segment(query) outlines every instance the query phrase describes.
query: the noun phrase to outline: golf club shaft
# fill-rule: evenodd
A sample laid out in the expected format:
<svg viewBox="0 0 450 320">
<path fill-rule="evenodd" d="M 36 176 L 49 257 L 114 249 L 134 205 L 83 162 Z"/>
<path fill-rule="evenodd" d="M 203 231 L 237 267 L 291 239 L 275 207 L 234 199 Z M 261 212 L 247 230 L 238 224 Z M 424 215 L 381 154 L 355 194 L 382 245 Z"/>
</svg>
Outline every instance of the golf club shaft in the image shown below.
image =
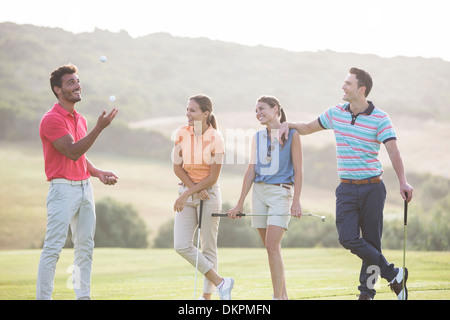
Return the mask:
<svg viewBox="0 0 450 320">
<path fill-rule="evenodd" d="M 202 218 L 203 204 L 203 200 L 200 200 L 200 206 L 199 219 L 197 235 L 197 243 L 196 262 L 195 276 L 194 293 L 194 301 L 196 298 L 196 291 L 197 283 L 198 263 L 199 256 L 200 242 L 200 235 Z"/>
<path fill-rule="evenodd" d="M 405 275 L 406 255 L 406 239 L 407 219 L 407 214 L 408 204 L 406 199 L 404 202 L 404 239 L 403 258 L 403 272 L 402 291 L 402 300 L 405 300 Z M 407 198 L 407 193 L 405 193 L 405 194 Z"/>
<path fill-rule="evenodd" d="M 239 213 L 235 215 L 238 217 L 253 216 L 292 216 L 294 215 L 288 214 L 251 214 L 243 213 Z M 325 217 L 313 214 L 307 213 L 303 213 L 302 216 L 309 216 L 318 218 L 322 219 Z M 215 217 L 226 217 L 229 216 L 225 213 L 213 213 L 212 216 Z"/>
</svg>

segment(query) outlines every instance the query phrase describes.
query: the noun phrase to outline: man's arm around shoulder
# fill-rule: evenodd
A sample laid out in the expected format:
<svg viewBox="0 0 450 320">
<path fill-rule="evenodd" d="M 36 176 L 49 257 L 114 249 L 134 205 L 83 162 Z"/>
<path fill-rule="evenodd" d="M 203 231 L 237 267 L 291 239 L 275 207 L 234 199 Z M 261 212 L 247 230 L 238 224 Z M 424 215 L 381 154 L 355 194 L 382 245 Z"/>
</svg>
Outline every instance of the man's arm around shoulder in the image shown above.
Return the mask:
<svg viewBox="0 0 450 320">
<path fill-rule="evenodd" d="M 316 119 L 308 123 L 296 122 L 286 122 L 282 123 L 279 129 L 279 137 L 281 142 L 283 135 L 287 140 L 289 133 L 289 129 L 294 129 L 299 132 L 300 135 L 306 135 L 319 131 L 324 130 L 324 129 L 321 125 L 318 119 Z"/>
</svg>

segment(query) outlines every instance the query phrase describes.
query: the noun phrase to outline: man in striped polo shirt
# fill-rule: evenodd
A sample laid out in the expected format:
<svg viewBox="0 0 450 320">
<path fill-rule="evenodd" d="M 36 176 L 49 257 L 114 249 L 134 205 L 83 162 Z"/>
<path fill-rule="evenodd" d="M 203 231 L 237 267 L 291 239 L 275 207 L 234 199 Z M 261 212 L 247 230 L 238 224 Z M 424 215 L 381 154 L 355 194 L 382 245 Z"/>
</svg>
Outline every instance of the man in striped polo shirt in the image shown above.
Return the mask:
<svg viewBox="0 0 450 320">
<path fill-rule="evenodd" d="M 340 244 L 363 260 L 360 275 L 359 300 L 372 300 L 376 292 L 374 288 L 373 275 L 379 275 L 390 283 L 391 288 L 400 299 L 407 298 L 407 290 L 405 284 L 405 296 L 402 292 L 403 276 L 407 280 L 408 274 L 407 269 L 396 268 L 386 260 L 381 251 L 381 242 L 383 223 L 383 211 L 386 195 L 386 190 L 381 177 L 383 170 L 378 157 L 381 143 L 385 145 L 394 169 L 399 180 L 401 197 L 408 202 L 412 199 L 413 187 L 408 184 L 400 152 L 397 145 L 395 131 L 387 113 L 375 107 L 373 103 L 366 99 L 372 87 L 372 78 L 366 71 L 356 68 L 351 68 L 342 87 L 344 94 L 343 99 L 345 103 L 337 105 L 326 110 L 315 120 L 309 123 L 284 123 L 280 129 L 280 136 L 287 136 L 288 128 L 295 128 L 302 136 L 322 130 L 331 129 L 335 132 L 338 172 L 341 182 L 336 190 L 336 222 Z"/>
</svg>

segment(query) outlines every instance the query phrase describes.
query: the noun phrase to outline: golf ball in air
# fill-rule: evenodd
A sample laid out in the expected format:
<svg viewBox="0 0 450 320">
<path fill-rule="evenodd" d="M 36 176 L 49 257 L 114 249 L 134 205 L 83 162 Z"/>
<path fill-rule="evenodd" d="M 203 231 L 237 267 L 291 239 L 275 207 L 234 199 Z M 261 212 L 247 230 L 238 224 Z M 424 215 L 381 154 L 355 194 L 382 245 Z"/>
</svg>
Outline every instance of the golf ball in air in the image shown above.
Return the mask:
<svg viewBox="0 0 450 320">
<path fill-rule="evenodd" d="M 116 99 L 117 98 L 113 95 L 109 97 L 109 100 L 112 102 L 114 102 Z"/>
<path fill-rule="evenodd" d="M 101 62 L 106 62 L 107 59 L 106 56 L 101 56 L 100 59 Z"/>
</svg>

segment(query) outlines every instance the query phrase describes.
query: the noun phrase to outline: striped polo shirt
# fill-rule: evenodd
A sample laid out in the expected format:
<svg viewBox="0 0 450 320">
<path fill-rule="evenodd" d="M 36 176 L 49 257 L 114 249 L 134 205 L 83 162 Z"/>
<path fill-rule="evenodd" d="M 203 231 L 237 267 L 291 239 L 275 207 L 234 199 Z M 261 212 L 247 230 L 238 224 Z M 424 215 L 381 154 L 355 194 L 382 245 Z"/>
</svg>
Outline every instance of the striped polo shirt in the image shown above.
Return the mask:
<svg viewBox="0 0 450 320">
<path fill-rule="evenodd" d="M 321 126 L 325 129 L 333 129 L 336 140 L 336 149 L 338 173 L 339 177 L 345 179 L 367 179 L 367 178 L 381 175 L 383 171 L 381 163 L 378 158 L 381 143 L 385 143 L 390 140 L 397 138 L 391 121 L 387 113 L 375 107 L 371 101 L 368 101 L 369 106 L 364 112 L 357 114 L 353 114 L 350 110 L 350 103 L 340 104 L 330 108 L 320 115 L 318 119 Z"/>
</svg>

